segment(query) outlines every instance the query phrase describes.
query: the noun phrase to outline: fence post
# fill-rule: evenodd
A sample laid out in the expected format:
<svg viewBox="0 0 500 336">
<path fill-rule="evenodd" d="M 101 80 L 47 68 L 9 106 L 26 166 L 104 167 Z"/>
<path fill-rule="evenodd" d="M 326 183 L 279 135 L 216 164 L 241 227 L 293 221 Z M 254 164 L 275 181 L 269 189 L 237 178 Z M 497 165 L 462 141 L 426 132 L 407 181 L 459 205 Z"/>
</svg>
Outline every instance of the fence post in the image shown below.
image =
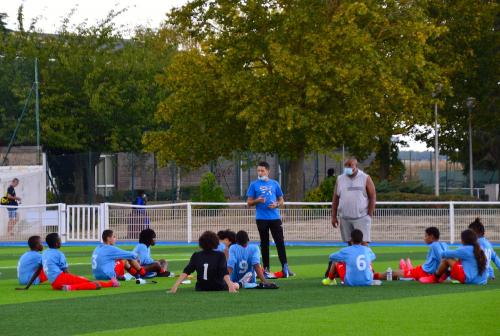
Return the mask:
<svg viewBox="0 0 500 336">
<path fill-rule="evenodd" d="M 191 202 L 188 202 L 187 205 L 187 242 L 190 243 L 192 242 L 192 207 Z"/>
<path fill-rule="evenodd" d="M 99 219 L 100 221 L 99 226 L 100 230 L 99 234 L 103 231 L 107 229 L 109 229 L 109 214 L 108 210 L 109 208 L 109 204 L 107 203 L 102 203 L 101 202 L 99 211 L 100 213 Z"/>
<path fill-rule="evenodd" d="M 450 234 L 450 244 L 453 244 L 455 239 L 455 211 L 454 204 L 455 203 L 451 202 L 449 204 L 449 216 Z"/>
<path fill-rule="evenodd" d="M 58 232 L 61 238 L 61 242 L 65 243 L 67 239 L 66 226 L 66 204 L 62 203 L 58 203 Z"/>
</svg>

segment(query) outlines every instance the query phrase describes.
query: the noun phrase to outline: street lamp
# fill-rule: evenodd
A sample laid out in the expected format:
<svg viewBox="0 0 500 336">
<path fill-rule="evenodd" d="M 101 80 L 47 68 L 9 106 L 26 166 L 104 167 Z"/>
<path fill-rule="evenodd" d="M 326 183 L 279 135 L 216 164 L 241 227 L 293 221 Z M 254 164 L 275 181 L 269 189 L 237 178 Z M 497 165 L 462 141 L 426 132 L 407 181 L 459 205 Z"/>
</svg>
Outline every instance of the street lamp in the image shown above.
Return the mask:
<svg viewBox="0 0 500 336">
<path fill-rule="evenodd" d="M 475 106 L 476 100 L 474 97 L 468 97 L 466 100 L 466 105 L 468 109 L 469 114 L 468 117 L 468 121 L 469 143 L 469 175 L 470 195 L 472 196 L 474 195 L 473 184 L 474 186 L 473 167 L 473 163 L 472 142 L 472 133 L 471 116 L 472 110 Z"/>
<path fill-rule="evenodd" d="M 434 127 L 435 135 L 434 139 L 435 155 L 435 196 L 439 196 L 439 178 L 440 180 L 439 171 L 439 144 L 438 137 L 439 139 L 438 117 L 438 110 L 437 101 L 435 101 L 434 106 L 434 116 L 435 120 Z M 432 98 L 436 98 L 440 92 L 442 88 L 442 84 L 437 84 L 435 90 L 432 94 Z"/>
</svg>

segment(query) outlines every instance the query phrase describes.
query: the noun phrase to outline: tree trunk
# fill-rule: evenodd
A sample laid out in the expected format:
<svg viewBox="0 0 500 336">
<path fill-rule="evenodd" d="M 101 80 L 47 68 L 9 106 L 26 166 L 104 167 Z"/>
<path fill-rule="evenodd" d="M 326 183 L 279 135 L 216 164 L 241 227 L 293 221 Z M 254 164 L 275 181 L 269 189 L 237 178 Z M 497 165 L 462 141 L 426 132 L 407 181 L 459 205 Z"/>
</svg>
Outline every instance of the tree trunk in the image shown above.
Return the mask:
<svg viewBox="0 0 500 336">
<path fill-rule="evenodd" d="M 390 175 L 391 155 L 391 145 L 390 138 L 388 142 L 386 138 L 382 138 L 379 142 L 379 150 L 376 155 L 376 159 L 379 165 L 378 170 L 378 176 L 380 180 L 388 180 Z"/>
<path fill-rule="evenodd" d="M 289 201 L 302 201 L 304 198 L 304 167 L 305 155 L 303 150 L 301 150 L 296 157 L 291 159 L 289 164 L 289 168 L 287 174 L 287 195 L 285 195 L 285 199 Z"/>
</svg>

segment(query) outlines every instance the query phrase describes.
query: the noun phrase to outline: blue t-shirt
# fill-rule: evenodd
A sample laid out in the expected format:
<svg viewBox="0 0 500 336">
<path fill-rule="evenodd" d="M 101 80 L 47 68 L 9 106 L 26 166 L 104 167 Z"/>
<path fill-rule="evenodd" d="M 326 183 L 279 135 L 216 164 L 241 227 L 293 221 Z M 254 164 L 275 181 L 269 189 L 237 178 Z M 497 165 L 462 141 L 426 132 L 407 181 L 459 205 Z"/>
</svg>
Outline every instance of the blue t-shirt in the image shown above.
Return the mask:
<svg viewBox="0 0 500 336">
<path fill-rule="evenodd" d="M 29 281 L 33 275 L 38 269 L 42 264 L 42 255 L 37 251 L 33 251 L 31 250 L 26 252 L 21 256 L 19 260 L 17 269 L 19 284 L 22 285 L 27 285 Z M 35 285 L 40 283 L 38 276 L 33 283 Z"/>
<path fill-rule="evenodd" d="M 57 249 L 49 248 L 42 253 L 42 261 L 43 269 L 50 283 L 53 283 L 56 279 L 64 270 L 68 268 L 68 265 L 64 254 Z"/>
<path fill-rule="evenodd" d="M 220 242 L 218 246 L 215 250 L 215 251 L 224 252 L 226 248 L 226 245 L 222 242 Z"/>
<path fill-rule="evenodd" d="M 137 256 L 141 265 L 148 265 L 154 263 L 154 260 L 151 258 L 150 247 L 147 247 L 145 244 L 139 243 L 134 249 L 133 251 Z"/>
<path fill-rule="evenodd" d="M 453 251 L 449 250 L 442 253 L 442 258 L 449 258 L 460 259 L 461 261 L 464 273 L 465 273 L 466 279 L 465 283 L 470 284 L 478 284 L 482 285 L 487 283 L 488 277 L 488 273 L 486 270 L 480 275 L 478 272 L 478 266 L 473 251 L 473 246 L 469 245 L 465 245 Z"/>
<path fill-rule="evenodd" d="M 125 259 L 137 259 L 137 254 L 127 251 L 121 249 L 114 246 L 105 244 L 102 244 L 96 247 L 92 255 L 92 271 L 95 279 L 100 280 L 108 280 L 116 277 L 115 268 L 115 264 L 116 260 Z"/>
<path fill-rule="evenodd" d="M 485 237 L 478 238 L 478 242 L 485 254 L 487 259 L 487 266 L 488 278 L 495 278 L 494 274 L 494 270 L 490 262 L 493 261 L 493 262 L 500 271 L 500 259 L 494 250 L 492 245 L 491 244 Z"/>
<path fill-rule="evenodd" d="M 346 263 L 346 274 L 344 279 L 344 283 L 349 286 L 368 286 L 372 284 L 373 278 L 373 273 L 370 266 L 372 262 L 376 258 L 375 255 L 371 249 L 362 245 L 352 245 L 330 255 L 330 261 L 334 262 L 338 262 L 342 261 Z"/>
<path fill-rule="evenodd" d="M 272 208 L 267 207 L 276 201 L 283 196 L 283 193 L 278 182 L 269 178 L 267 181 L 256 180 L 251 183 L 248 189 L 247 193 L 247 197 L 251 197 L 255 200 L 262 196 L 266 201 L 263 203 L 256 203 L 256 220 L 271 220 L 280 219 L 280 213 L 278 208 L 270 209 Z"/>
<path fill-rule="evenodd" d="M 448 245 L 443 242 L 435 241 L 430 244 L 428 252 L 425 263 L 422 265 L 422 269 L 429 274 L 434 274 L 437 270 L 440 264 L 442 257 L 441 258 L 442 253 L 448 249 Z"/>
<path fill-rule="evenodd" d="M 258 246 L 253 244 L 249 244 L 245 247 L 238 244 L 233 244 L 229 249 L 229 255 L 227 263 L 228 267 L 232 268 L 232 272 L 230 276 L 232 282 L 239 282 L 244 275 L 248 272 L 252 272 L 253 274 L 252 279 L 248 282 L 252 283 L 256 283 L 256 275 L 254 271 L 254 266 L 260 264 L 260 250 Z"/>
</svg>

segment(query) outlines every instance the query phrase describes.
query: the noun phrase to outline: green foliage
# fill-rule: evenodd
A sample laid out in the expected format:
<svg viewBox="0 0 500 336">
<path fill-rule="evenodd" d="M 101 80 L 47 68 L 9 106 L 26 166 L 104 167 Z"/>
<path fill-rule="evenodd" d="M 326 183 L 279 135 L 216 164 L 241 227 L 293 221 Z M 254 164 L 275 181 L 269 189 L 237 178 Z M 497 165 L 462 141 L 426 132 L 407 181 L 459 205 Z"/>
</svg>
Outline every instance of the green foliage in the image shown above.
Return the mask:
<svg viewBox="0 0 500 336">
<path fill-rule="evenodd" d="M 301 190 L 302 164 L 305 154 L 312 151 L 328 151 L 345 143 L 351 152 L 364 156 L 371 152 L 376 137 L 390 137 L 394 132 L 404 133 L 413 125 L 428 119 L 432 91 L 436 82 L 444 82 L 440 69 L 429 58 L 434 51 L 427 46 L 428 39 L 437 37 L 444 29 L 428 21 L 423 8 L 414 2 L 407 2 L 402 7 L 399 1 L 386 1 L 382 7 L 379 1 L 349 2 L 345 1 L 279 1 L 259 0 L 246 2 L 225 0 L 191 2 L 169 14 L 167 28 L 183 47 L 161 78 L 161 86 L 171 93 L 160 105 L 156 115 L 157 120 L 170 126 L 146 134 L 144 141 L 149 151 L 155 151 L 163 162 L 174 160 L 186 166 L 196 167 L 222 156 L 227 156 L 234 150 L 276 153 L 291 160 L 288 180 L 294 185 L 294 191 Z M 297 199 L 295 192 L 291 192 L 290 199 Z"/>
<path fill-rule="evenodd" d="M 307 193 L 305 200 L 307 202 L 331 202 L 332 200 L 334 190 L 336 182 L 336 177 L 326 177 L 318 187 L 311 190 Z"/>
<path fill-rule="evenodd" d="M 201 179 L 199 193 L 194 199 L 194 201 L 199 202 L 225 202 L 226 200 L 222 189 L 217 183 L 214 173 L 208 172 L 203 175 Z"/>
<path fill-rule="evenodd" d="M 428 16 L 434 21 L 446 27 L 446 32 L 429 41 L 429 45 L 437 51 L 432 60 L 443 68 L 450 84 L 451 90 L 443 90 L 439 97 L 439 121 L 441 125 L 440 147 L 441 153 L 449 155 L 454 161 L 463 163 L 468 173 L 469 152 L 468 147 L 468 130 L 469 114 L 465 102 L 468 96 L 476 97 L 477 102 L 472 114 L 474 167 L 500 171 L 500 94 L 498 82 L 500 75 L 500 54 L 497 49 L 500 44 L 499 24 L 500 8 L 498 1 L 466 0 L 455 0 L 451 1 L 426 1 Z M 426 140 L 429 147 L 433 147 L 433 138 L 429 131 L 419 137 Z"/>
</svg>

